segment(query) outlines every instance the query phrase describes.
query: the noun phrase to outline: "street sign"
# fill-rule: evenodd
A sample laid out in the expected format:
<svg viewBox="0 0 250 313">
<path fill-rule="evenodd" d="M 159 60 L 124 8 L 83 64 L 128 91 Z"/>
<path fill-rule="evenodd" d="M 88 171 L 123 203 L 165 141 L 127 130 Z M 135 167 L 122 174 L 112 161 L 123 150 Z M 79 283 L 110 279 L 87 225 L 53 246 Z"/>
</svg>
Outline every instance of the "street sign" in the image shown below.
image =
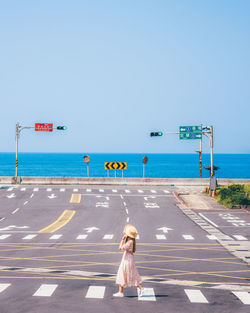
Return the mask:
<svg viewBox="0 0 250 313">
<path fill-rule="evenodd" d="M 35 131 L 53 131 L 53 123 L 35 123 Z"/>
<path fill-rule="evenodd" d="M 145 156 L 143 158 L 143 164 L 147 164 L 148 160 L 148 158 L 149 157 Z"/>
<path fill-rule="evenodd" d="M 180 126 L 179 128 L 179 132 L 182 133 L 190 132 L 193 133 L 202 133 L 202 126 Z"/>
<path fill-rule="evenodd" d="M 183 140 L 194 139 L 202 139 L 202 134 L 196 133 L 180 133 L 179 135 L 179 139 L 185 139 Z"/>
<path fill-rule="evenodd" d="M 192 139 L 202 139 L 202 126 L 180 126 L 179 129 L 179 139 L 185 140 Z"/>
<path fill-rule="evenodd" d="M 83 158 L 84 163 L 88 164 L 90 161 L 90 157 L 87 155 L 86 154 Z"/>
<path fill-rule="evenodd" d="M 125 162 L 105 162 L 104 167 L 106 168 L 104 169 L 111 170 L 122 170 L 127 169 L 127 163 Z"/>
</svg>

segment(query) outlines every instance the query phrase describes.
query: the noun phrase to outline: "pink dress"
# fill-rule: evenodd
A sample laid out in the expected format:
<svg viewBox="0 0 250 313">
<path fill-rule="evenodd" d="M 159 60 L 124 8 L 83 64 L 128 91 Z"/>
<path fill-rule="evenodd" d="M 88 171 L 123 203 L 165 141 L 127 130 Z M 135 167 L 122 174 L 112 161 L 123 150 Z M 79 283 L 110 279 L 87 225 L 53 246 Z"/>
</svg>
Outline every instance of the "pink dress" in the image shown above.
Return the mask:
<svg viewBox="0 0 250 313">
<path fill-rule="evenodd" d="M 124 245 L 123 240 L 120 245 L 120 249 L 124 251 L 123 257 L 118 270 L 116 279 L 116 283 L 124 287 L 137 286 L 141 283 L 141 278 L 136 268 L 133 251 L 133 242 L 132 240 L 128 240 Z"/>
</svg>

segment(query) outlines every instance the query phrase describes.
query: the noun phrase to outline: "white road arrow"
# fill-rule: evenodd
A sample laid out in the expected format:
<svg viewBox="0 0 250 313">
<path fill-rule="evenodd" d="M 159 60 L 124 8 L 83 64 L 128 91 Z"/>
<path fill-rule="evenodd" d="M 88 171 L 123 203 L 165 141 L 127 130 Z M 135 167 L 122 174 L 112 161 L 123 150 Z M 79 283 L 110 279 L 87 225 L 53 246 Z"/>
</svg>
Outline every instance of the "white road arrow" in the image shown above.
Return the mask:
<svg viewBox="0 0 250 313">
<path fill-rule="evenodd" d="M 173 230 L 173 229 L 166 227 L 160 227 L 162 228 L 158 228 L 158 230 L 162 230 L 164 234 L 165 233 L 168 233 L 168 230 Z"/>
<path fill-rule="evenodd" d="M 22 229 L 26 229 L 30 227 L 26 226 L 20 226 L 10 225 L 10 226 L 3 228 L 0 229 L 0 231 L 5 231 L 10 230 L 15 228 Z"/>
<path fill-rule="evenodd" d="M 53 194 L 52 193 L 49 197 L 48 195 L 48 198 L 52 199 L 57 197 Z"/>
<path fill-rule="evenodd" d="M 16 197 L 14 193 L 10 194 L 12 195 L 7 195 L 8 198 L 12 198 Z"/>
<path fill-rule="evenodd" d="M 84 229 L 87 230 L 88 233 L 92 232 L 94 230 L 99 230 L 99 228 L 93 227 L 89 227 Z"/>
</svg>

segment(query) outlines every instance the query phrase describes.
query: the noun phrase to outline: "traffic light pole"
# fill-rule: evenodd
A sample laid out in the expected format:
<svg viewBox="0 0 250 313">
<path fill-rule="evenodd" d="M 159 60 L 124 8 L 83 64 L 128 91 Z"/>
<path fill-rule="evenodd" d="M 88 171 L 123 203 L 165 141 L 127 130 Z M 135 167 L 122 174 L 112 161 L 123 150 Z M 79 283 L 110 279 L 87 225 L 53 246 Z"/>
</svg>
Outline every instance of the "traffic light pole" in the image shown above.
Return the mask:
<svg viewBox="0 0 250 313">
<path fill-rule="evenodd" d="M 18 182 L 18 140 L 20 137 L 20 133 L 23 129 L 27 129 L 34 128 L 36 127 L 28 126 L 22 126 L 18 124 L 20 123 L 16 123 L 16 173 L 15 171 L 16 182 Z"/>
</svg>

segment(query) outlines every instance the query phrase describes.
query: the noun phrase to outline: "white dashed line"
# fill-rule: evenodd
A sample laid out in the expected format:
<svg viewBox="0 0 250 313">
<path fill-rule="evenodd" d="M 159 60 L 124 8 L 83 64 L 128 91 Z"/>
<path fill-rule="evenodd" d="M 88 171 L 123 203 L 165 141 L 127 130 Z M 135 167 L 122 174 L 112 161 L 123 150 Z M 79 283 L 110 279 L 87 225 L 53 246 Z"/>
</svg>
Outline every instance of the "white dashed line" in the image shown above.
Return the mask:
<svg viewBox="0 0 250 313">
<path fill-rule="evenodd" d="M 233 235 L 233 237 L 234 237 L 238 240 L 245 240 L 243 241 L 249 240 L 247 238 L 241 235 Z"/>
<path fill-rule="evenodd" d="M 87 192 L 91 192 L 93 190 L 90 189 L 86 189 Z"/>
<path fill-rule="evenodd" d="M 155 190 L 151 190 L 151 193 L 156 193 L 156 191 Z"/>
<path fill-rule="evenodd" d="M 86 298 L 96 298 L 100 299 L 104 298 L 105 288 L 105 286 L 89 286 L 86 296 Z"/>
<path fill-rule="evenodd" d="M 50 297 L 54 292 L 58 285 L 54 284 L 42 284 L 38 290 L 32 295 L 35 296 L 39 296 Z"/>
<path fill-rule="evenodd" d="M 127 207 L 126 209 L 126 213 L 129 214 Z"/>
<path fill-rule="evenodd" d="M 99 192 L 104 192 L 104 190 L 103 189 L 99 189 Z"/>
<path fill-rule="evenodd" d="M 249 306 L 250 302 L 250 294 L 247 292 L 238 292 L 232 291 L 232 293 L 244 304 L 248 304 Z"/>
<path fill-rule="evenodd" d="M 22 239 L 26 240 L 30 240 L 36 237 L 38 235 L 36 234 L 31 234 L 29 235 L 28 235 L 22 238 Z"/>
<path fill-rule="evenodd" d="M 131 193 L 131 191 L 129 190 L 125 190 L 126 193 Z"/>
<path fill-rule="evenodd" d="M 144 193 L 144 191 L 142 190 L 138 190 L 139 193 Z"/>
<path fill-rule="evenodd" d="M 159 240 L 165 240 L 166 238 L 166 236 L 161 234 L 156 234 L 156 238 Z"/>
<path fill-rule="evenodd" d="M 186 290 L 184 290 L 189 299 L 191 303 L 208 303 L 207 299 L 204 296 L 200 290 L 184 289 Z"/>
<path fill-rule="evenodd" d="M 89 236 L 85 234 L 81 235 L 78 235 L 76 239 L 80 240 L 85 239 Z"/>
<path fill-rule="evenodd" d="M 10 286 L 11 284 L 6 283 L 8 284 L 2 283 L 0 285 L 0 294 L 2 292 Z"/>
<path fill-rule="evenodd" d="M 33 190 L 34 192 L 38 192 L 39 190 L 39 188 L 34 188 Z"/>
<path fill-rule="evenodd" d="M 164 194 L 165 193 L 169 194 L 170 192 L 168 190 L 164 190 Z"/>
<path fill-rule="evenodd" d="M 154 294 L 154 289 L 152 288 L 144 288 L 144 292 L 142 296 L 138 297 L 138 300 L 141 301 L 156 301 L 155 292 Z M 139 289 L 137 289 L 138 294 L 139 296 Z"/>
<path fill-rule="evenodd" d="M 113 193 L 117 193 L 117 190 L 115 189 L 112 190 Z"/>
<path fill-rule="evenodd" d="M 126 206 L 126 202 L 123 202 L 124 206 Z"/>
<path fill-rule="evenodd" d="M 20 191 L 25 191 L 27 189 L 25 188 L 21 188 Z"/>
<path fill-rule="evenodd" d="M 26 205 L 28 202 L 29 201 L 25 201 L 23 205 Z"/>
<path fill-rule="evenodd" d="M 112 234 L 108 234 L 104 235 L 103 239 L 112 239 L 114 235 Z"/>
<path fill-rule="evenodd" d="M 76 188 L 72 190 L 74 191 L 72 192 L 78 192 L 78 189 Z"/>
<path fill-rule="evenodd" d="M 127 219 L 127 224 L 129 221 L 129 216 Z"/>
<path fill-rule="evenodd" d="M 47 191 L 48 192 L 52 191 L 52 188 L 48 188 L 46 189 Z"/>
<path fill-rule="evenodd" d="M 13 189 L 13 187 L 11 187 L 6 190 L 8 191 L 12 191 Z"/>
<path fill-rule="evenodd" d="M 11 236 L 12 235 L 7 234 L 9 235 L 0 235 L 0 240 L 3 240 Z"/>
<path fill-rule="evenodd" d="M 190 235 L 182 235 L 185 240 L 194 240 L 194 237 Z"/>
<path fill-rule="evenodd" d="M 214 235 L 207 235 L 207 238 L 210 240 L 217 240 L 218 238 Z"/>
<path fill-rule="evenodd" d="M 16 209 L 11 213 L 14 214 L 20 209 L 18 208 Z"/>
<path fill-rule="evenodd" d="M 32 193 L 30 197 L 31 198 L 33 198 L 34 194 Z"/>
<path fill-rule="evenodd" d="M 217 227 L 219 226 L 214 223 L 209 219 L 201 213 L 199 213 L 199 215 L 211 224 L 216 227 Z"/>
<path fill-rule="evenodd" d="M 48 239 L 53 240 L 58 239 L 63 235 L 53 235 Z"/>
<path fill-rule="evenodd" d="M 61 192 L 65 192 L 65 188 L 61 188 L 60 191 Z"/>
</svg>

